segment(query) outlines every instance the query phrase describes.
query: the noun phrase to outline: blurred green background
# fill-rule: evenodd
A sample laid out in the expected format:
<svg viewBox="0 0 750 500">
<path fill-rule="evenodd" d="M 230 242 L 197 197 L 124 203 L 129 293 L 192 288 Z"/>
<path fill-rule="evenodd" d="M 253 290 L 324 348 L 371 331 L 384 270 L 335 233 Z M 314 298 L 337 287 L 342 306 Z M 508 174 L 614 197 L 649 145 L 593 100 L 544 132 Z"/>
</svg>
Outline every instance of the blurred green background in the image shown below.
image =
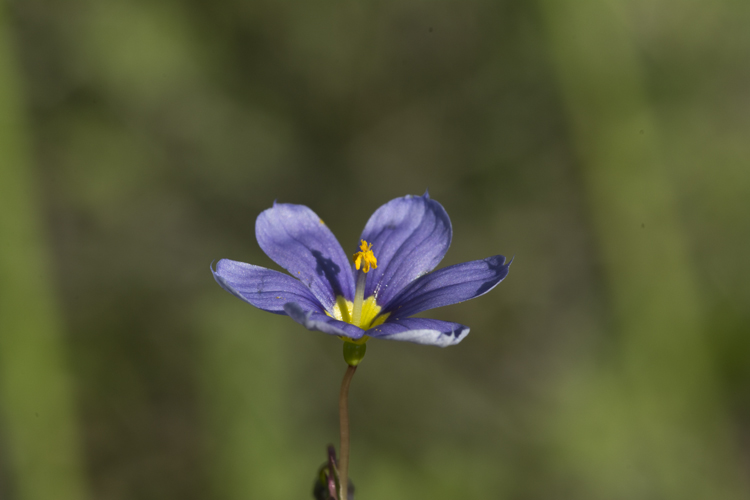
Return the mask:
<svg viewBox="0 0 750 500">
<path fill-rule="evenodd" d="M 453 218 L 454 240 L 443 266 L 496 254 L 516 257 L 508 278 L 488 296 L 427 314 L 469 325 L 473 331 L 459 346 L 443 349 L 374 340 L 352 384 L 352 475 L 360 499 L 743 499 L 750 491 L 750 1 L 596 0 L 518 2 L 483 0 L 316 1 L 28 0 L 4 2 L 0 11 L 0 498 L 15 500 L 311 499 L 312 482 L 329 442 L 338 444 L 337 394 L 344 367 L 339 339 L 305 330 L 287 318 L 261 313 L 218 288 L 208 269 L 213 260 L 229 258 L 276 268 L 254 241 L 254 218 L 274 201 L 307 204 L 326 221 L 349 253 L 369 215 L 388 199 L 429 190 Z"/>
</svg>

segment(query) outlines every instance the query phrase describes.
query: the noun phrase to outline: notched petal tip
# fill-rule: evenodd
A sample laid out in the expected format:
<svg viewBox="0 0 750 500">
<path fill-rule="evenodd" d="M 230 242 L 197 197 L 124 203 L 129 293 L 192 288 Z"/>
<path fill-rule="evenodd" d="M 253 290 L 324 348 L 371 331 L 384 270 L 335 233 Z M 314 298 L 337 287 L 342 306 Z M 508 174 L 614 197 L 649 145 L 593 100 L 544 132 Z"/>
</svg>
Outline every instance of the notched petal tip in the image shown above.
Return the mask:
<svg viewBox="0 0 750 500">
<path fill-rule="evenodd" d="M 216 269 L 211 269 L 215 280 L 224 290 L 259 309 L 277 314 L 286 314 L 283 309 L 283 305 L 287 302 L 297 302 L 309 310 L 323 312 L 324 308 L 305 285 L 287 274 L 246 263 L 223 259 L 217 263 Z"/>
<path fill-rule="evenodd" d="M 387 303 L 407 285 L 415 279 L 433 270 L 442 259 L 449 247 L 452 236 L 452 226 L 447 213 L 440 203 L 426 196 L 410 195 L 394 199 L 378 208 L 368 221 L 360 238 L 371 243 L 378 259 L 378 267 L 372 275 L 368 275 L 365 296 L 377 293 L 379 302 Z"/>
<path fill-rule="evenodd" d="M 219 268 L 222 262 L 227 259 L 222 259 L 218 261 L 215 271 L 213 265 L 215 261 L 211 262 L 210 269 L 215 280 L 220 287 L 234 296 L 242 300 L 247 302 L 247 299 L 237 290 L 223 277 L 219 274 L 220 270 Z"/>
<path fill-rule="evenodd" d="M 210 264 L 209 268 L 212 274 L 217 281 L 218 283 L 219 274 L 218 276 L 219 270 L 219 264 L 225 259 L 221 259 L 217 262 L 216 260 L 212 260 Z M 214 263 L 216 263 L 216 266 L 214 266 Z"/>
<path fill-rule="evenodd" d="M 409 284 L 403 291 L 384 306 L 384 311 L 393 313 L 401 317 L 409 317 L 420 312 L 461 302 L 481 296 L 493 289 L 507 276 L 509 268 L 505 261 L 505 257 L 501 255 L 495 255 L 485 259 L 467 262 L 447 267 L 420 277 Z"/>
</svg>

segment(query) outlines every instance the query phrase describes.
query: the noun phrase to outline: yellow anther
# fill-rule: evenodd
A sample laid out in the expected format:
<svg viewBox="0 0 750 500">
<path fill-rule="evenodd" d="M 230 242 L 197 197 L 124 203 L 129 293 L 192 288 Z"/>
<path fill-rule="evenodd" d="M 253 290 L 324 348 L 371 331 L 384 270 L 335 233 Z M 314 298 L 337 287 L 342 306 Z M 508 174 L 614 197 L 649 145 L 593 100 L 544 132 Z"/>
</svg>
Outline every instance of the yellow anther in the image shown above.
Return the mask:
<svg viewBox="0 0 750 500">
<path fill-rule="evenodd" d="M 359 270 L 361 266 L 363 272 L 365 273 L 369 272 L 370 268 L 377 268 L 377 261 L 371 249 L 372 244 L 368 244 L 365 240 L 361 240 L 360 251 L 354 254 L 353 256 L 356 269 Z"/>
</svg>

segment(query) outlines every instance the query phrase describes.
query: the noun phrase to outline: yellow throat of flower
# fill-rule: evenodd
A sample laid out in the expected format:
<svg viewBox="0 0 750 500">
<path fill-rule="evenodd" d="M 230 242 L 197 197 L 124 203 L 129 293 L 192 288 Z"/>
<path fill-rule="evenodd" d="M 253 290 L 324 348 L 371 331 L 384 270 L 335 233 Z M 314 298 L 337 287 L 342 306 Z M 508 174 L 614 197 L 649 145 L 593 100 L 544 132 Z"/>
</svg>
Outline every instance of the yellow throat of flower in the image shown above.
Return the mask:
<svg viewBox="0 0 750 500">
<path fill-rule="evenodd" d="M 390 313 L 379 315 L 382 308 L 377 304 L 374 296 L 371 296 L 362 302 L 359 322 L 353 322 L 354 308 L 354 303 L 345 299 L 343 296 L 338 296 L 332 312 L 333 313 L 328 315 L 338 320 L 355 325 L 365 330 L 381 324 L 386 320 Z"/>
<path fill-rule="evenodd" d="M 365 330 L 384 323 L 391 313 L 379 314 L 382 307 L 376 303 L 376 296 L 370 296 L 365 301 L 364 296 L 366 274 L 372 269 L 377 268 L 377 260 L 372 250 L 372 245 L 361 239 L 360 251 L 353 255 L 355 267 L 358 271 L 354 302 L 346 300 L 343 296 L 337 296 L 332 312 L 327 314 L 336 319 L 359 327 Z M 369 337 L 365 336 L 357 341 L 342 337 L 343 340 L 359 344 L 366 342 Z"/>
</svg>

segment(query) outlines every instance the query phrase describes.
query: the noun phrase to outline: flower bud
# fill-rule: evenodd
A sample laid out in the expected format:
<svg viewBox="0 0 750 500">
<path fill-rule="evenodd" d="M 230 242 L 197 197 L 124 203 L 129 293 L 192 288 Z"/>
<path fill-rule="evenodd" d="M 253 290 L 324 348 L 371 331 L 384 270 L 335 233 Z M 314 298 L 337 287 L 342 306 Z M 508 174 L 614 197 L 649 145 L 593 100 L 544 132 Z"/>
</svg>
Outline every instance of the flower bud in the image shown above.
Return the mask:
<svg viewBox="0 0 750 500">
<path fill-rule="evenodd" d="M 366 352 L 366 343 L 359 344 L 355 344 L 351 342 L 345 341 L 343 347 L 343 352 L 344 358 L 348 365 L 353 366 L 357 366 L 361 361 L 364 357 Z"/>
</svg>

